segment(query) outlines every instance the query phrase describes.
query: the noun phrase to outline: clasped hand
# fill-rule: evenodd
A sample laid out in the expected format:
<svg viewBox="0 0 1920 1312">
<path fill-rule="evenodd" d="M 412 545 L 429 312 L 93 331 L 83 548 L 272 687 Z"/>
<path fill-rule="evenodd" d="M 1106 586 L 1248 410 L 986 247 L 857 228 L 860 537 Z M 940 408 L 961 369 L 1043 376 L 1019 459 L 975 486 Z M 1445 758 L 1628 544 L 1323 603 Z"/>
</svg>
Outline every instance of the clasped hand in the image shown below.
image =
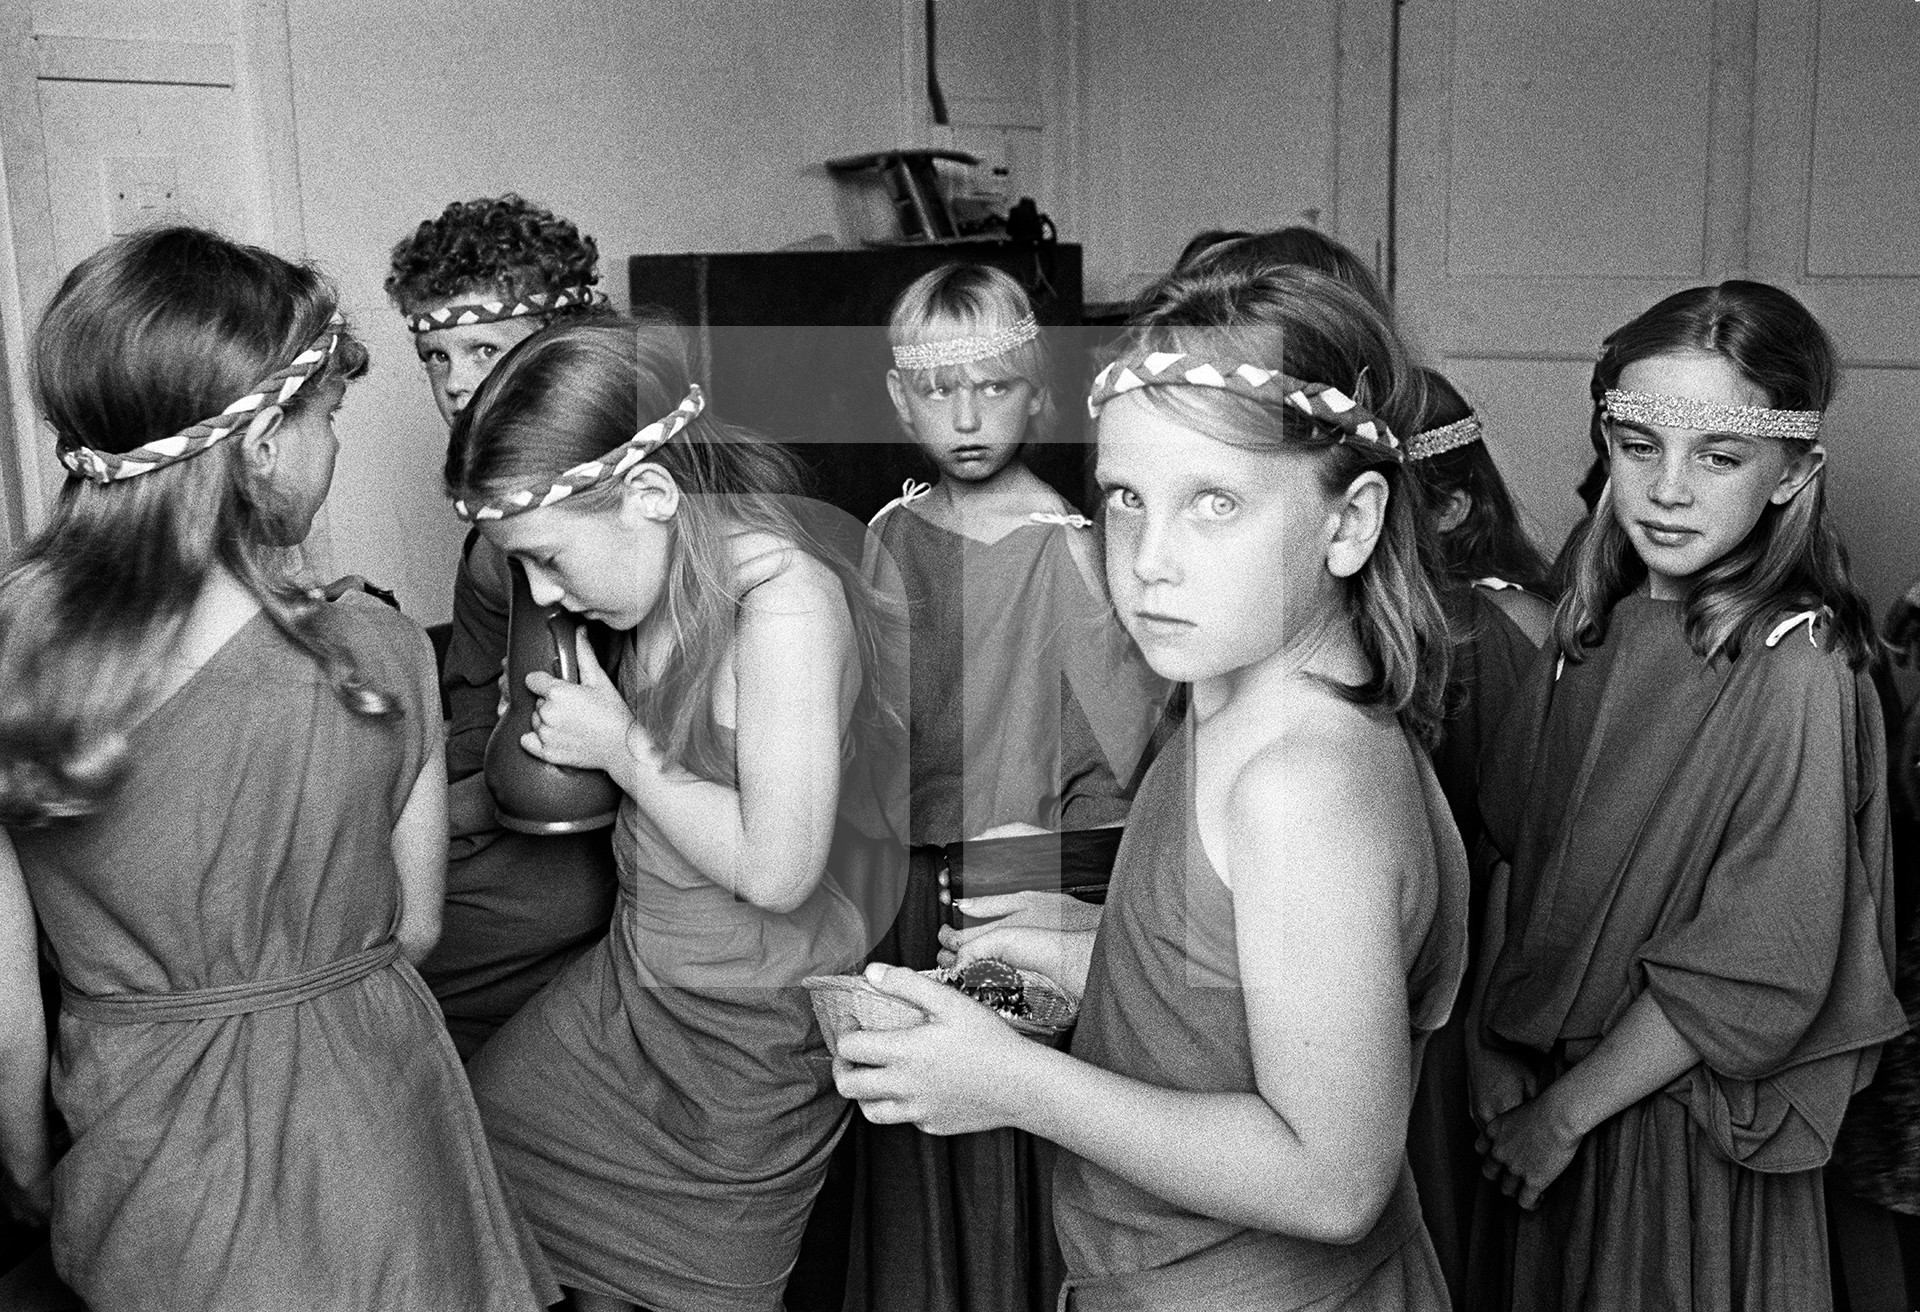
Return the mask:
<svg viewBox="0 0 1920 1312">
<path fill-rule="evenodd" d="M 1569 1167 L 1584 1136 L 1562 1115 L 1552 1087 L 1487 1122 L 1475 1146 L 1485 1159 L 1482 1172 L 1486 1179 L 1499 1182 L 1503 1191 L 1527 1211 L 1537 1207 L 1542 1192 Z"/>
<path fill-rule="evenodd" d="M 876 964 L 868 966 L 865 977 L 875 988 L 916 1006 L 926 1017 L 925 1023 L 902 1030 L 851 1032 L 841 1037 L 832 1072 L 841 1095 L 859 1103 L 866 1119 L 877 1124 L 910 1123 L 929 1133 L 945 1135 L 977 1132 L 1013 1123 L 1008 1097 L 1017 1065 L 1038 1050 L 991 1011 L 960 992 L 908 968 Z"/>
<path fill-rule="evenodd" d="M 627 736 L 635 721 L 621 694 L 601 666 L 583 628 L 575 632 L 580 683 L 568 683 L 544 671 L 534 671 L 525 676 L 526 687 L 540 699 L 532 716 L 532 731 L 521 735 L 520 744 L 533 756 L 558 765 L 610 770 L 628 750 Z"/>
</svg>

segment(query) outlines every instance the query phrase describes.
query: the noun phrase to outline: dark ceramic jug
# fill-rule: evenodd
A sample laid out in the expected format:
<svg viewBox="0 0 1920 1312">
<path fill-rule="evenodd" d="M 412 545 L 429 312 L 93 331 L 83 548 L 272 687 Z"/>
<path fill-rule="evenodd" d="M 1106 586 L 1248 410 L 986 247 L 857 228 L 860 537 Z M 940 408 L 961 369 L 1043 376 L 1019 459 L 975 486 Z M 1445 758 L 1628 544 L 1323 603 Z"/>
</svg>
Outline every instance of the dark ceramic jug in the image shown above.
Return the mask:
<svg viewBox="0 0 1920 1312">
<path fill-rule="evenodd" d="M 502 825 L 529 834 L 563 834 L 598 829 L 614 823 L 621 795 L 618 786 L 602 771 L 559 766 L 536 758 L 521 747 L 521 737 L 532 730 L 532 717 L 539 699 L 526 687 L 526 675 L 540 669 L 568 682 L 578 683 L 577 634 L 584 622 L 557 606 L 542 607 L 534 601 L 524 568 L 518 560 L 510 560 L 511 592 L 506 678 L 510 703 L 488 740 L 484 771 Z"/>
</svg>

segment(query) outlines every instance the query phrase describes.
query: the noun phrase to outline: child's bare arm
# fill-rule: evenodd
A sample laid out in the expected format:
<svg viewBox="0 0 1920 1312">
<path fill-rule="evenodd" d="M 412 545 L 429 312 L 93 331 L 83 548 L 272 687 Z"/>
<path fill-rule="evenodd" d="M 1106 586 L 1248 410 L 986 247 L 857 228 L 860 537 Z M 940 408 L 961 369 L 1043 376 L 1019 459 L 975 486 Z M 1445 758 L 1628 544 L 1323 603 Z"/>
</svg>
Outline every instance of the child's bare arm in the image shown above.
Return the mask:
<svg viewBox="0 0 1920 1312">
<path fill-rule="evenodd" d="M 1258 1088 L 1277 1125 L 1257 1143 L 1279 1174 L 1266 1177 L 1270 1227 L 1300 1234 L 1302 1226 L 1324 1225 L 1354 1237 L 1371 1228 L 1399 1180 L 1411 1093 L 1410 1031 L 1402 927 L 1404 871 L 1426 856 L 1424 815 L 1413 780 L 1396 795 L 1391 772 L 1406 767 L 1397 739 L 1380 755 L 1333 735 L 1308 734 L 1268 748 L 1243 768 L 1228 795 L 1225 865 L 1232 884 L 1240 967 Z M 1418 834 L 1403 831 L 1409 816 L 1419 817 Z"/>
<path fill-rule="evenodd" d="M 38 948 L 35 918 L 15 852 L 6 832 L 0 829 L 0 1201 L 7 1211 L 33 1223 L 43 1219 L 51 1205 L 49 1172 L 51 1165 L 46 1106 L 48 1051 L 38 969 Z"/>
<path fill-rule="evenodd" d="M 401 913 L 396 935 L 404 955 L 416 965 L 427 957 L 437 942 L 441 932 L 448 846 L 448 794 L 445 737 L 435 732 L 427 737 L 427 754 L 392 833 L 392 848 L 400 885 Z M 430 658 L 424 666 L 421 703 L 425 708 L 438 706 Z"/>
<path fill-rule="evenodd" d="M 1532 1099 L 1491 1122 L 1485 1129 L 1488 1156 L 1504 1173 L 1503 1188 L 1525 1208 L 1534 1208 L 1542 1191 L 1567 1168 L 1585 1135 L 1605 1120 L 1665 1087 L 1701 1061 L 1700 1054 L 1673 1025 L 1650 990 L 1635 1000 L 1593 1052 Z"/>
<path fill-rule="evenodd" d="M 1372 1228 L 1398 1180 L 1410 1094 L 1410 1046 L 1392 826 L 1399 810 L 1344 787 L 1342 763 L 1265 757 L 1231 791 L 1228 864 L 1258 1092 L 1210 1095 L 1156 1087 L 1031 1044 L 952 991 L 900 969 L 875 970 L 877 985 L 917 1003 L 933 1017 L 928 1025 L 893 1033 L 845 1035 L 836 1072 L 843 1095 L 860 1100 L 870 1120 L 911 1121 L 940 1134 L 1011 1125 L 1045 1137 L 1171 1202 L 1205 1215 L 1328 1242 L 1355 1242 Z"/>
<path fill-rule="evenodd" d="M 796 554 L 780 572 L 753 590 L 744 602 L 737 641 L 736 748 L 739 784 L 733 789 L 670 770 L 636 729 L 628 737 L 629 748 L 612 775 L 648 812 L 674 847 L 705 875 L 753 904 L 781 913 L 796 908 L 813 892 L 823 873 L 837 815 L 842 735 L 858 686 L 848 675 L 856 661 L 852 620 L 837 579 L 821 562 Z"/>
</svg>

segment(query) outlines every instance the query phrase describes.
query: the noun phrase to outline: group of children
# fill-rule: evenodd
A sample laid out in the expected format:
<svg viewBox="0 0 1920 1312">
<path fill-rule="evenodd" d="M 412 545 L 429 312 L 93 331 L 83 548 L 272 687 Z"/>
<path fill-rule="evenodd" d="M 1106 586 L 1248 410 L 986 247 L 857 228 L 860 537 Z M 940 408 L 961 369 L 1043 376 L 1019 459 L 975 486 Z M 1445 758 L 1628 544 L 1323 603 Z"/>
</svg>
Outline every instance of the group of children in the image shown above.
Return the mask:
<svg viewBox="0 0 1920 1312">
<path fill-rule="evenodd" d="M 397 247 L 389 281 L 448 426 L 445 490 L 468 532 L 439 665 L 413 623 L 356 591 L 329 601 L 293 565 L 333 473 L 332 415 L 367 357 L 314 272 L 192 228 L 124 237 L 72 271 L 35 338 L 35 389 L 71 478 L 0 587 L 0 1181 L 16 1214 L 51 1218 L 54 1265 L 92 1309 L 774 1309 L 808 1249 L 842 1246 L 847 1310 L 1818 1308 L 1830 1301 L 1823 1168 L 1881 1050 L 1909 1030 L 1895 984 L 1887 763 L 1873 627 L 1825 508 L 1820 422 L 1837 380 L 1827 336 L 1792 296 L 1744 281 L 1676 293 L 1609 337 L 1592 376 L 1592 436 L 1605 481 L 1553 589 L 1461 394 L 1409 352 L 1369 271 L 1317 233 L 1209 234 L 1149 293 L 1081 396 L 1055 396 L 1052 350 L 1012 277 L 959 263 L 921 277 L 895 303 L 885 388 L 932 472 L 862 527 L 814 501 L 789 450 L 720 420 L 676 324 L 611 314 L 575 227 L 513 196 L 454 205 Z M 612 834 L 531 837 L 502 827 L 481 764 L 500 709 L 512 562 L 532 592 L 620 636 L 608 662 L 582 636 L 577 683 L 535 672 L 531 755 L 608 774 L 624 795 Z M 1123 827 L 1104 905 L 1041 889 L 972 898 L 953 888 L 956 846 Z M 1034 1043 L 928 972 L 987 959 L 1046 975 L 1080 1000 L 1070 1049 Z M 830 1058 L 801 980 L 859 971 L 925 1022 L 844 1036 Z M 1092 414 L 1097 505 L 1077 506 L 1022 460 L 1069 403 Z M 60 989 L 58 1048 L 48 1059 L 41 963 Z M 852 1187 L 815 1206 L 836 1160 Z"/>
</svg>

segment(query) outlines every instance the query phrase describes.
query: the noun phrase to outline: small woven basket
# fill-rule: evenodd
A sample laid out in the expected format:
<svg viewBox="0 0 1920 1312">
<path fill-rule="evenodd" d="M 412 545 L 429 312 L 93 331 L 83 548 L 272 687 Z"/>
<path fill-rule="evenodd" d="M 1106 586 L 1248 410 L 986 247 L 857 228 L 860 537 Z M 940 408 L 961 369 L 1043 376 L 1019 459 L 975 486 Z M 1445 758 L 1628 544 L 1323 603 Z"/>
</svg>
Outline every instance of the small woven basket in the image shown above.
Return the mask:
<svg viewBox="0 0 1920 1312">
<path fill-rule="evenodd" d="M 860 974 L 806 977 L 802 982 L 810 993 L 814 1010 L 829 1052 L 836 1057 L 841 1036 L 863 1029 L 884 1031 L 910 1028 L 925 1022 L 925 1014 L 915 1005 L 878 990 Z M 1022 990 L 1031 1015 L 1017 1018 L 996 1012 L 1015 1031 L 1057 1047 L 1064 1046 L 1078 1015 L 1078 1002 L 1046 976 L 1021 970 Z M 939 972 L 930 970 L 919 973 L 938 980 Z"/>
</svg>

